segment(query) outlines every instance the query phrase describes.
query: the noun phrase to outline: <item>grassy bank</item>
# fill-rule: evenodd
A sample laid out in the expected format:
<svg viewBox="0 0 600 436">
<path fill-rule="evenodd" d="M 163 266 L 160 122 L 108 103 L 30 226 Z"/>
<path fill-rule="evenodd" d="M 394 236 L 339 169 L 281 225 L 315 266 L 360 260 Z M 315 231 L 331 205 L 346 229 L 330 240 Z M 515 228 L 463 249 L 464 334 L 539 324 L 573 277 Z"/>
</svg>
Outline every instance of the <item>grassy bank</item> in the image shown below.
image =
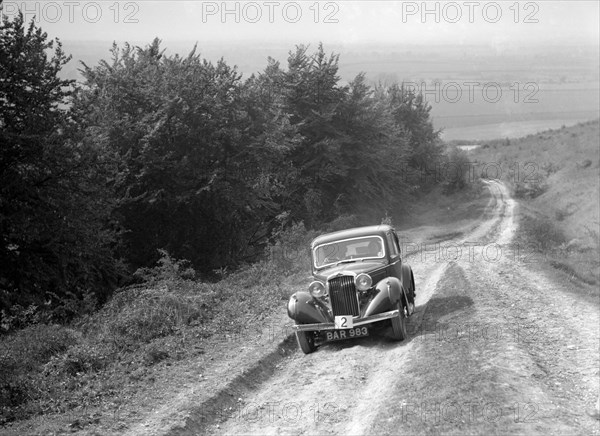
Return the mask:
<svg viewBox="0 0 600 436">
<path fill-rule="evenodd" d="M 299 250 L 313 235 L 300 225 L 280 234 L 280 242 L 273 247 L 264 261 L 243 268 L 231 275 L 221 270 L 222 280 L 216 283 L 206 283 L 193 280 L 194 272 L 183 262 L 173 260 L 165 252 L 156 268 L 139 271 L 143 284 L 120 289 L 100 311 L 79 318 L 69 325 L 35 324 L 0 337 L 0 426 L 36 416 L 79 411 L 82 417 L 75 426 L 85 427 L 97 419 L 84 411 L 118 408 L 122 399 L 135 396 L 140 387 L 152 380 L 154 371 L 210 352 L 214 341 L 240 336 L 246 331 L 260 328 L 260 320 L 273 311 L 283 308 L 289 296 L 288 285 L 299 271 L 308 270 L 306 251 Z"/>
<path fill-rule="evenodd" d="M 487 142 L 471 153 L 471 159 L 477 162 L 477 168 L 491 177 L 499 177 L 511 187 L 514 197 L 519 201 L 521 214 L 518 239 L 528 244 L 529 248 L 543 254 L 543 259 L 554 267 L 567 273 L 573 279 L 592 285 L 600 284 L 599 235 L 600 150 L 598 146 L 600 139 L 599 124 L 597 120 L 570 127 L 551 130 L 513 140 L 506 139 Z"/>
</svg>

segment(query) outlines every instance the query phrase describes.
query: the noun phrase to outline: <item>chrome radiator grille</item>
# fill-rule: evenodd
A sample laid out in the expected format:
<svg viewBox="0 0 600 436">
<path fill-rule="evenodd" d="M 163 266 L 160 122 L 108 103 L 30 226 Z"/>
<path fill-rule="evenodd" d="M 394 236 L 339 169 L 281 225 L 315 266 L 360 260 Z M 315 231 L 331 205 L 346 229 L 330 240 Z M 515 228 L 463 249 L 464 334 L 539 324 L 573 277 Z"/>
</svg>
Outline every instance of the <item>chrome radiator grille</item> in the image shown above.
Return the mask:
<svg viewBox="0 0 600 436">
<path fill-rule="evenodd" d="M 330 299 L 334 316 L 337 315 L 348 315 L 359 316 L 359 305 L 353 276 L 341 276 L 329 280 L 329 291 Z"/>
</svg>

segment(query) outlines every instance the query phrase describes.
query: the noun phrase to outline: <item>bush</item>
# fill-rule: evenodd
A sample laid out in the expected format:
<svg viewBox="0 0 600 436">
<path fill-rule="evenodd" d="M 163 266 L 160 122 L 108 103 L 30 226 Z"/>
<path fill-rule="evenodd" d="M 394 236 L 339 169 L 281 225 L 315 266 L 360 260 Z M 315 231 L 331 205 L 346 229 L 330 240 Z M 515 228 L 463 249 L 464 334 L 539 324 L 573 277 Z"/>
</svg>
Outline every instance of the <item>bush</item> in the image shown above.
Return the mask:
<svg viewBox="0 0 600 436">
<path fill-rule="evenodd" d="M 102 331 L 101 337 L 119 348 L 134 346 L 151 341 L 152 339 L 172 334 L 178 328 L 188 325 L 194 321 L 201 322 L 208 318 L 208 309 L 210 305 L 204 304 L 206 294 L 188 295 L 179 295 L 173 292 L 168 292 L 166 288 L 160 289 L 145 289 L 140 292 L 130 291 L 136 297 L 130 298 L 126 305 L 117 300 L 114 305 L 109 303 L 103 313 L 107 316 L 101 321 Z"/>
<path fill-rule="evenodd" d="M 544 183 L 538 182 L 523 182 L 519 181 L 515 183 L 514 190 L 514 197 L 521 199 L 532 199 L 536 198 L 544 193 L 548 190 L 548 185 Z"/>
<path fill-rule="evenodd" d="M 84 291 L 80 291 L 79 296 L 69 291 L 66 291 L 64 296 L 60 296 L 52 292 L 47 293 L 52 296 L 53 305 L 48 314 L 53 321 L 60 323 L 65 323 L 77 317 L 93 313 L 97 308 L 98 304 L 98 300 L 95 294 L 88 290 Z"/>
<path fill-rule="evenodd" d="M 469 180 L 470 175 L 469 174 L 470 162 L 466 152 L 455 147 L 452 147 L 448 153 L 446 160 L 441 167 L 441 171 L 439 175 L 443 193 L 448 195 L 460 190 L 464 189 L 471 180 Z"/>
<path fill-rule="evenodd" d="M 283 226 L 275 230 L 272 237 L 275 242 L 268 247 L 268 259 L 275 271 L 286 274 L 302 270 L 306 271 L 310 270 L 310 260 L 309 245 L 311 241 L 317 234 L 313 231 L 308 231 L 305 227 L 303 222 L 293 223 L 290 227 L 284 228 Z"/>
<path fill-rule="evenodd" d="M 18 331 L 3 338 L 0 356 L 0 383 L 2 378 L 7 376 L 7 371 L 12 368 L 19 371 L 32 370 L 45 363 L 53 356 L 66 350 L 69 346 L 78 341 L 79 338 L 75 331 L 62 326 L 39 324 Z"/>
<path fill-rule="evenodd" d="M 536 247 L 539 251 L 546 252 L 555 249 L 566 242 L 566 237 L 560 228 L 550 220 L 546 218 L 540 218 L 524 216 L 521 225 L 522 231 L 526 234 L 528 241 Z"/>
<path fill-rule="evenodd" d="M 381 220 L 381 225 L 388 225 L 393 227 L 394 226 L 393 221 L 393 217 L 388 214 L 388 210 L 387 212 L 386 210 L 384 218 L 383 216 Z"/>
<path fill-rule="evenodd" d="M 547 162 L 542 165 L 542 170 L 545 171 L 547 177 L 548 176 L 557 172 L 561 169 L 561 166 L 557 164 L 551 162 Z"/>
<path fill-rule="evenodd" d="M 355 215 L 341 215 L 332 221 L 328 223 L 325 229 L 325 232 L 331 232 L 338 231 L 359 226 L 361 225 L 359 218 Z"/>
<path fill-rule="evenodd" d="M 161 257 L 157 262 L 157 266 L 150 268 L 140 268 L 134 273 L 134 277 L 139 280 L 146 283 L 155 283 L 159 281 L 168 280 L 176 281 L 183 280 L 192 280 L 197 276 L 189 261 L 184 259 L 180 260 L 173 259 L 166 250 L 160 249 L 158 251 Z"/>
<path fill-rule="evenodd" d="M 579 169 L 583 169 L 588 168 L 592 165 L 592 161 L 590 159 L 586 159 L 584 160 L 576 163 L 577 168 Z"/>
<path fill-rule="evenodd" d="M 37 306 L 32 304 L 26 307 L 24 307 L 18 304 L 15 304 L 10 307 L 8 314 L 5 310 L 2 310 L 0 318 L 0 333 L 4 332 L 8 332 L 24 328 L 28 326 L 36 324 L 40 322 L 40 313 Z"/>
<path fill-rule="evenodd" d="M 555 211 L 555 219 L 558 221 L 562 221 L 567 217 L 571 215 L 571 213 L 567 207 L 559 209 L 557 209 Z"/>
<path fill-rule="evenodd" d="M 51 324 L 49 323 L 65 324 L 75 318 L 87 315 L 92 313 L 98 308 L 98 299 L 94 292 L 87 290 L 81 290 L 76 294 L 70 291 L 65 291 L 63 296 L 50 291 L 45 294 L 51 298 L 43 307 L 32 304 L 26 307 L 16 304 L 12 305 L 8 310 L 2 310 L 0 317 L 0 333 L 4 333 L 18 330 L 33 325 L 40 323 Z"/>
<path fill-rule="evenodd" d="M 63 354 L 55 356 L 45 365 L 44 370 L 45 376 L 53 373 L 60 376 L 65 375 L 74 376 L 80 373 L 95 372 L 105 368 L 111 360 L 110 357 L 114 350 L 105 344 L 99 344 L 90 342 L 73 345 Z"/>
<path fill-rule="evenodd" d="M 149 366 L 153 365 L 162 361 L 168 358 L 170 354 L 169 354 L 168 350 L 162 347 L 158 344 L 153 344 L 149 345 L 145 351 L 144 360 L 145 364 Z"/>
<path fill-rule="evenodd" d="M 72 344 L 78 342 L 79 336 L 72 330 L 61 326 L 53 325 L 38 324 L 23 329 L 0 338 L 0 425 L 5 422 L 26 417 L 31 411 L 26 411 L 28 402 L 42 391 L 45 380 L 39 376 L 44 364 L 67 349 Z"/>
</svg>

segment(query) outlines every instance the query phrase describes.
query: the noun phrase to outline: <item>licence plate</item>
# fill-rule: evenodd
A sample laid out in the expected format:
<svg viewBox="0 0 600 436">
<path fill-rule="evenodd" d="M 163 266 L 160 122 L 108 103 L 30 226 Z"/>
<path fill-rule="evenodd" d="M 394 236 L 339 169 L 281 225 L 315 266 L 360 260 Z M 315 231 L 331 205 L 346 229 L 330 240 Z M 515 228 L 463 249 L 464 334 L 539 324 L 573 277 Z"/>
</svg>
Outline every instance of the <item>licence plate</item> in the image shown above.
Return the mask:
<svg viewBox="0 0 600 436">
<path fill-rule="evenodd" d="M 331 341 L 348 339 L 352 338 L 368 336 L 368 327 L 357 327 L 352 329 L 342 330 L 331 330 L 325 331 L 327 341 Z"/>
</svg>

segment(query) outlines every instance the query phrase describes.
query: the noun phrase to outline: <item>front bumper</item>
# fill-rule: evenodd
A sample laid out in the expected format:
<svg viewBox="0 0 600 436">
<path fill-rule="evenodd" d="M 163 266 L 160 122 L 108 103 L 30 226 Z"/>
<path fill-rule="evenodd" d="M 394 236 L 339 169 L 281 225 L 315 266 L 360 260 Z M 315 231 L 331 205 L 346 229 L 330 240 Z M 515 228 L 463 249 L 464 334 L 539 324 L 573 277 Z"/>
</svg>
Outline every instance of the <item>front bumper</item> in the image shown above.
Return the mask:
<svg viewBox="0 0 600 436">
<path fill-rule="evenodd" d="M 398 316 L 399 311 L 398 309 L 387 312 L 385 312 L 363 318 L 353 317 L 353 327 L 356 327 L 384 320 L 393 318 Z M 314 324 L 302 324 L 294 325 L 292 329 L 299 331 L 315 331 L 332 330 L 336 330 L 334 323 L 316 323 Z"/>
</svg>

